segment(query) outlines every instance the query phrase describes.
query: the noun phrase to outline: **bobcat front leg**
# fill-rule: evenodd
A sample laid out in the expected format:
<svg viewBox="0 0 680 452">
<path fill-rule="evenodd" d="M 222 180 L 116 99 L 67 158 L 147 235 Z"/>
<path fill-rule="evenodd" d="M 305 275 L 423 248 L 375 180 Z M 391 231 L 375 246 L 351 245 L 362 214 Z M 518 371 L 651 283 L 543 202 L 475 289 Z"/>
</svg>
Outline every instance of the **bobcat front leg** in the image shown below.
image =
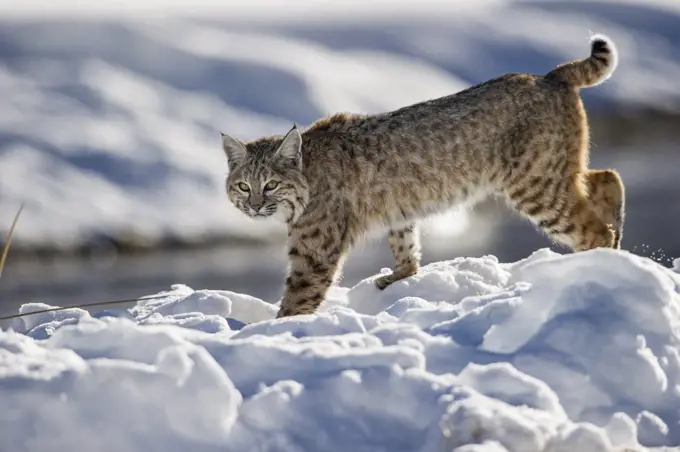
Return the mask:
<svg viewBox="0 0 680 452">
<path fill-rule="evenodd" d="M 324 230 L 316 225 L 306 229 L 293 231 L 290 238 L 289 253 L 289 272 L 286 281 L 285 292 L 277 318 L 314 313 L 318 307 L 322 303 L 329 288 L 334 283 L 349 245 L 345 230 L 337 225 L 326 225 Z"/>
<path fill-rule="evenodd" d="M 395 268 L 391 274 L 385 275 L 376 279 L 375 283 L 379 289 L 383 290 L 392 283 L 416 274 L 418 270 L 421 257 L 420 248 L 419 232 L 416 224 L 412 224 L 404 228 L 390 230 L 388 234 L 388 241 L 396 262 Z"/>
</svg>

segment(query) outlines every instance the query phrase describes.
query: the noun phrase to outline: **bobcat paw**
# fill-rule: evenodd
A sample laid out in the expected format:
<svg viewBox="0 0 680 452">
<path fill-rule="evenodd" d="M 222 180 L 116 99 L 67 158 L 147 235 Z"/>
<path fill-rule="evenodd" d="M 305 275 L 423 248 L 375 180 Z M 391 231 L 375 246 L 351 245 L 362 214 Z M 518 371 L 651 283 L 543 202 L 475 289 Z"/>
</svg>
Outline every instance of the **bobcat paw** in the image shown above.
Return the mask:
<svg viewBox="0 0 680 452">
<path fill-rule="evenodd" d="M 375 284 L 376 286 L 379 290 L 383 290 L 390 285 L 395 282 L 394 274 L 389 274 L 380 277 L 375 280 Z"/>
</svg>

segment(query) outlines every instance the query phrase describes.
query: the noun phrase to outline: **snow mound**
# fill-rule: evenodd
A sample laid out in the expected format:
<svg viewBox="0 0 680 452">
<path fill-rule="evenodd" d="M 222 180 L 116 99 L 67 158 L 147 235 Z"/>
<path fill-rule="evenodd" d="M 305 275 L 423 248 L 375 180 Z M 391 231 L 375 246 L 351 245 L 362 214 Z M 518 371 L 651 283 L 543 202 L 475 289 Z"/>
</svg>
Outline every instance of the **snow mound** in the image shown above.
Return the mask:
<svg viewBox="0 0 680 452">
<path fill-rule="evenodd" d="M 274 320 L 278 307 L 255 298 L 228 291 L 195 290 L 180 284 L 130 309 L 92 314 L 79 310 L 45 313 L 14 320 L 12 330 L 0 332 L 0 450 L 54 452 L 87 451 L 409 451 L 506 452 L 643 450 L 680 445 L 680 274 L 625 251 L 597 250 L 563 256 L 544 249 L 519 262 L 504 264 L 492 256 L 456 259 L 427 265 L 416 275 L 380 291 L 373 286 L 374 275 L 351 288 L 333 287 L 319 314 Z M 46 307 L 34 304 L 21 307 L 26 313 Z"/>
</svg>

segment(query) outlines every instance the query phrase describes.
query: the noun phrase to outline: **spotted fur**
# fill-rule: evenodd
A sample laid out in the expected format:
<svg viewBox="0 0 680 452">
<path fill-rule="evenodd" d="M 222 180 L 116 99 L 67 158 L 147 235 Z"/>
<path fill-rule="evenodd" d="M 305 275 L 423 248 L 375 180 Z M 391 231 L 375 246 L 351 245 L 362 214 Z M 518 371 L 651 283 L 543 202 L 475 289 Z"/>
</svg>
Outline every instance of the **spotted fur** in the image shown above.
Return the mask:
<svg viewBox="0 0 680 452">
<path fill-rule="evenodd" d="M 396 261 L 394 271 L 375 280 L 380 290 L 419 271 L 420 251 L 417 224 L 421 219 L 461 203 L 476 201 L 488 196 L 498 196 L 554 239 L 576 251 L 602 247 L 620 248 L 624 215 L 624 186 L 614 170 L 588 170 L 589 127 L 578 89 L 597 84 L 612 75 L 617 62 L 616 47 L 604 36 L 592 37 L 590 57 L 563 64 L 545 75 L 507 74 L 457 93 L 377 115 L 338 114 L 319 120 L 302 132 L 295 126 L 284 136 L 265 137 L 246 143 L 223 134 L 223 146 L 228 158 L 227 194 L 232 203 L 249 217 L 279 217 L 289 225 L 289 269 L 279 317 L 313 313 L 323 301 L 329 287 L 335 282 L 347 252 L 360 236 L 377 226 L 389 227 L 388 241 Z"/>
</svg>

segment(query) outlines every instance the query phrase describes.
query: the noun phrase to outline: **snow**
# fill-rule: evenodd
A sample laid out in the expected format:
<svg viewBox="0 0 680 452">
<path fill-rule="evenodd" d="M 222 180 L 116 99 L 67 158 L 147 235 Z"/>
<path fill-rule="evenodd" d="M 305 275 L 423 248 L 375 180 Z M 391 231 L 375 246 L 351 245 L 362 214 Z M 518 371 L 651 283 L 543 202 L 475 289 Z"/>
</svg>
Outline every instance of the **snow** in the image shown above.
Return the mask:
<svg viewBox="0 0 680 452">
<path fill-rule="evenodd" d="M 629 0 L 625 2 L 509 1 L 468 2 L 463 0 L 407 2 L 397 0 L 332 2 L 254 0 L 216 3 L 202 0 L 187 7 L 185 0 L 122 1 L 106 4 L 69 0 L 49 3 L 32 1 L 0 2 L 2 26 L 0 90 L 6 94 L 0 116 L 0 218 L 11 218 L 21 203 L 27 204 L 14 240 L 14 247 L 46 245 L 66 248 L 84 243 L 99 243 L 111 238 L 148 244 L 170 238 L 191 242 L 227 236 L 274 240 L 286 236 L 280 224 L 249 221 L 226 201 L 223 185 L 228 168 L 219 143 L 220 130 L 245 140 L 287 131 L 294 121 L 303 126 L 324 115 L 339 111 L 380 112 L 451 93 L 503 73 L 517 71 L 543 73 L 561 62 L 587 54 L 590 32 L 601 32 L 614 39 L 622 59 L 616 74 L 605 85 L 583 92 L 591 114 L 633 105 L 678 107 L 680 12 L 671 0 Z M 466 211 L 435 218 L 426 225 L 426 240 L 462 234 L 471 227 Z M 10 224 L 0 223 L 0 237 Z"/>
<path fill-rule="evenodd" d="M 501 264 L 496 257 L 462 258 L 429 264 L 417 274 L 380 291 L 372 285 L 376 274 L 351 287 L 333 287 L 318 314 L 274 320 L 277 306 L 247 295 L 226 291 L 196 290 L 179 284 L 126 310 L 107 310 L 92 315 L 79 308 L 15 318 L 9 329 L 0 332 L 0 450 L 53 452 L 70 451 L 348 451 L 420 451 L 493 452 L 647 450 L 680 444 L 680 259 L 673 270 L 627 252 L 603 249 L 563 255 L 542 248 L 522 261 Z M 29 313 L 49 306 L 26 303 L 20 310 Z"/>
</svg>

